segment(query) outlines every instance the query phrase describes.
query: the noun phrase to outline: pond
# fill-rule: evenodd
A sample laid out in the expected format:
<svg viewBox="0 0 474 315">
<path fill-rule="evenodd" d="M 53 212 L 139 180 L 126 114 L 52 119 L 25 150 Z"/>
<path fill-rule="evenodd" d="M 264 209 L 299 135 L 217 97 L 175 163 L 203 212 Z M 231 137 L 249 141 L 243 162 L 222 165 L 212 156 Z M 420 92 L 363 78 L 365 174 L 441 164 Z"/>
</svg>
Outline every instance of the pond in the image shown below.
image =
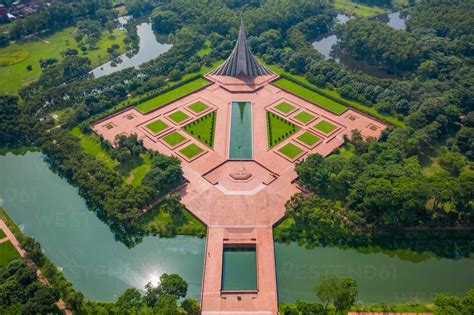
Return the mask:
<svg viewBox="0 0 474 315">
<path fill-rule="evenodd" d="M 137 34 L 140 40 L 137 54 L 132 55 L 128 52 L 123 54 L 116 59 L 122 61 L 119 62 L 112 60 L 98 67 L 91 71 L 94 75 L 97 78 L 131 67 L 139 68 L 137 66 L 156 58 L 170 49 L 172 45 L 164 42 L 165 38 L 157 38 L 153 32 L 151 23 L 145 22 L 137 25 Z M 123 17 L 118 20 L 121 28 L 128 22 L 129 18 Z"/>
<path fill-rule="evenodd" d="M 339 38 L 332 32 L 320 36 L 312 43 L 312 46 L 326 58 L 335 60 L 336 62 L 344 65 L 350 69 L 364 72 L 379 78 L 384 78 L 401 79 L 384 71 L 363 63 L 345 55 L 338 55 L 333 49 Z M 395 12 L 394 13 L 386 14 L 373 17 L 375 19 L 388 25 L 398 30 L 406 30 L 406 25 L 405 23 L 408 18 L 407 13 Z M 343 14 L 337 14 L 337 23 L 344 24 L 353 17 Z"/>
<path fill-rule="evenodd" d="M 188 296 L 200 299 L 205 240 L 191 237 L 179 237 L 171 239 L 161 239 L 157 237 L 144 238 L 143 242 L 131 249 L 119 242 L 115 241 L 113 235 L 108 226 L 98 219 L 94 213 L 88 210 L 84 200 L 78 195 L 78 189 L 70 185 L 67 181 L 51 171 L 39 153 L 28 153 L 22 156 L 9 153 L 0 157 L 0 206 L 7 210 L 11 218 L 22 228 L 23 232 L 36 238 L 41 244 L 46 254 L 57 266 L 61 267 L 66 278 L 88 298 L 104 301 L 114 300 L 127 288 L 136 287 L 142 290 L 147 282 L 156 282 L 162 273 L 179 273 L 189 284 Z"/>
<path fill-rule="evenodd" d="M 162 273 L 179 273 L 189 284 L 188 296 L 199 299 L 200 295 L 205 243 L 204 239 L 182 236 L 170 239 L 163 239 L 156 237 L 146 237 L 143 242 L 131 249 L 114 240 L 113 235 L 108 226 L 101 222 L 94 213 L 88 210 L 77 189 L 49 169 L 41 153 L 30 152 L 23 155 L 6 154 L 0 157 L 0 204 L 25 233 L 34 237 L 41 243 L 46 255 L 63 270 L 65 275 L 87 298 L 105 301 L 115 300 L 126 288 L 133 287 L 141 289 L 149 282 L 156 283 Z M 360 293 L 358 299 L 365 302 L 406 302 L 416 299 L 427 302 L 437 293 L 461 294 L 474 284 L 474 259 L 440 259 L 429 257 L 417 263 L 402 260 L 397 257 L 379 253 L 366 254 L 352 250 L 343 250 L 336 248 L 319 248 L 308 250 L 295 244 L 274 244 L 279 296 L 280 302 L 291 302 L 297 299 L 315 299 L 312 290 L 320 275 L 327 273 L 354 277 L 358 281 Z"/>
</svg>

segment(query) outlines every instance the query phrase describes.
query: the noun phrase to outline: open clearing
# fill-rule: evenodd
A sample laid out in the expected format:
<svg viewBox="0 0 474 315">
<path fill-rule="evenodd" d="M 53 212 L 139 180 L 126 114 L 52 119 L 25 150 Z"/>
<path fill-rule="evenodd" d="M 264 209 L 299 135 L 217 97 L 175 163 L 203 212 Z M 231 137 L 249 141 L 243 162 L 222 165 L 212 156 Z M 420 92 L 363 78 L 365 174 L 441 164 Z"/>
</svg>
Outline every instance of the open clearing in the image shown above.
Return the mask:
<svg viewBox="0 0 474 315">
<path fill-rule="evenodd" d="M 2 56 L 17 54 L 17 60 L 23 55 L 28 55 L 25 59 L 14 64 L 6 66 L 0 66 L 0 94 L 16 94 L 21 87 L 37 80 L 42 72 L 39 63 L 40 59 L 54 58 L 61 60 L 60 52 L 69 48 L 79 50 L 77 43 L 73 36 L 75 28 L 70 27 L 49 36 L 43 40 L 39 39 L 14 43 L 4 48 L 0 48 L 0 61 Z M 104 32 L 102 37 L 96 44 L 97 49 L 89 51 L 84 55 L 80 52 L 80 56 L 86 56 L 91 59 L 91 66 L 94 67 L 106 62 L 110 59 L 110 55 L 106 49 L 114 44 L 120 45 L 119 53 L 126 51 L 123 40 L 126 36 L 126 30 L 113 30 L 114 38 L 109 37 L 108 32 Z M 32 70 L 28 71 L 25 67 L 32 65 Z"/>
<path fill-rule="evenodd" d="M 0 267 L 6 266 L 11 261 L 15 259 L 17 259 L 21 257 L 14 246 L 13 245 L 10 241 L 6 241 L 6 242 L 0 244 Z"/>
</svg>

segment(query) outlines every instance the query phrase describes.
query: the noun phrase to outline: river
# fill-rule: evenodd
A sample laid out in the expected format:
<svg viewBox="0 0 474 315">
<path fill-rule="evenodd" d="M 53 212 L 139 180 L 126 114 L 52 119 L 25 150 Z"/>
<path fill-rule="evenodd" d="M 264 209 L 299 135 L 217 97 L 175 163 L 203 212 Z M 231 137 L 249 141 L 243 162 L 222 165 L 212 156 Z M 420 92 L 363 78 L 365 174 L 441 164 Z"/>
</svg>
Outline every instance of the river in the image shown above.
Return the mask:
<svg viewBox="0 0 474 315">
<path fill-rule="evenodd" d="M 138 52 L 132 56 L 128 51 L 117 58 L 122 61 L 119 62 L 112 60 L 92 70 L 91 73 L 93 73 L 95 78 L 97 78 L 131 67 L 139 68 L 137 66 L 156 58 L 170 49 L 172 45 L 164 42 L 164 37 L 157 37 L 153 31 L 152 26 L 150 22 L 144 22 L 137 25 L 137 34 L 139 38 L 139 45 Z M 121 29 L 131 18 L 122 17 L 118 21 Z"/>
<path fill-rule="evenodd" d="M 135 287 L 142 289 L 148 281 L 156 282 L 162 273 L 179 273 L 189 284 L 188 296 L 199 299 L 201 286 L 205 240 L 197 238 L 180 236 L 172 239 L 164 239 L 156 237 L 146 237 L 143 242 L 131 249 L 116 241 L 108 226 L 101 222 L 94 213 L 88 210 L 84 200 L 78 195 L 78 189 L 50 170 L 44 161 L 41 153 L 29 152 L 23 155 L 6 154 L 0 157 L 0 206 L 6 209 L 13 220 L 22 228 L 23 232 L 34 237 L 41 243 L 46 255 L 62 269 L 67 279 L 90 300 L 114 301 L 126 288 Z M 474 259 L 441 259 L 430 257 L 417 263 L 402 260 L 396 257 L 380 253 L 365 254 L 352 250 L 343 250 L 336 248 L 319 248 L 308 250 L 295 244 L 275 244 L 275 254 L 279 296 L 280 302 L 292 302 L 298 299 L 314 299 L 313 288 L 321 274 L 334 274 L 354 277 L 359 283 L 359 300 L 366 302 L 406 302 L 415 299 L 427 302 L 438 292 L 460 294 L 474 285 Z"/>
</svg>

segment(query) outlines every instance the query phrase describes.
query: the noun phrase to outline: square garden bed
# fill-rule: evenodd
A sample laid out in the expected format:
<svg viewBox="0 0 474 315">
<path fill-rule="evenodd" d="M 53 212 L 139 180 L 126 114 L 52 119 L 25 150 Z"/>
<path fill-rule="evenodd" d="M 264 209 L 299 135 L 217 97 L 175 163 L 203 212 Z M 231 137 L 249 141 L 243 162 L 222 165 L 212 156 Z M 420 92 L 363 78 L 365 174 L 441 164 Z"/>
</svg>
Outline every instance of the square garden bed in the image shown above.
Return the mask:
<svg viewBox="0 0 474 315">
<path fill-rule="evenodd" d="M 184 112 L 180 110 L 178 110 L 174 112 L 168 115 L 167 114 L 167 118 L 177 125 L 181 123 L 190 119 L 190 117 Z"/>
<path fill-rule="evenodd" d="M 174 131 L 162 137 L 160 140 L 166 145 L 170 148 L 174 148 L 190 140 L 188 139 L 180 133 L 176 131 Z"/>
<path fill-rule="evenodd" d="M 160 119 L 158 119 L 148 124 L 147 123 L 146 128 L 155 134 L 158 134 L 169 128 L 170 126 Z"/>
<path fill-rule="evenodd" d="M 273 106 L 272 108 L 278 112 L 286 116 L 292 112 L 296 110 L 296 106 L 290 104 L 286 102 L 282 102 L 277 105 Z"/>
<path fill-rule="evenodd" d="M 204 149 L 194 143 L 191 143 L 178 151 L 180 155 L 184 158 L 189 162 L 197 158 L 206 152 Z"/>
<path fill-rule="evenodd" d="M 335 125 L 325 120 L 321 120 L 312 127 L 312 128 L 325 134 L 328 135 L 335 131 L 338 127 Z"/>
<path fill-rule="evenodd" d="M 277 153 L 292 162 L 299 158 L 301 156 L 305 153 L 305 150 L 291 142 L 289 142 L 276 150 Z"/>
<path fill-rule="evenodd" d="M 322 141 L 321 137 L 318 136 L 308 131 L 305 131 L 297 137 L 296 138 L 295 140 L 299 143 L 300 143 L 307 147 L 311 149 L 315 147 L 316 145 Z"/>
<path fill-rule="evenodd" d="M 204 103 L 200 101 L 199 101 L 187 106 L 187 109 L 194 113 L 194 114 L 198 115 L 205 112 L 209 109 L 209 106 Z"/>
<path fill-rule="evenodd" d="M 316 115 L 315 115 L 304 110 L 302 110 L 297 113 L 297 114 L 293 116 L 293 119 L 305 125 L 306 125 L 312 121 L 316 118 Z"/>
</svg>

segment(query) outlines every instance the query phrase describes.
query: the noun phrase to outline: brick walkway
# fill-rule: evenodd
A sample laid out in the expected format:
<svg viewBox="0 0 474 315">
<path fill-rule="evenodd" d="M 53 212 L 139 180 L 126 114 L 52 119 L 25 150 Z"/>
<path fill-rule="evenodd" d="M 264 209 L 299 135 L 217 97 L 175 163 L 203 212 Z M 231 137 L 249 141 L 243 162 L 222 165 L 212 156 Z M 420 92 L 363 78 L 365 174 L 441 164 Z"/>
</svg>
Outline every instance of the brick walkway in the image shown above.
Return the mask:
<svg viewBox="0 0 474 315">
<path fill-rule="evenodd" d="M 190 211 L 208 227 L 201 302 L 202 314 L 276 314 L 278 310 L 272 227 L 284 216 L 286 201 L 299 190 L 293 182 L 296 178 L 293 161 L 277 153 L 277 149 L 290 142 L 304 150 L 298 160 L 312 153 L 317 153 L 326 156 L 343 144 L 343 135 L 350 136 L 352 129 L 359 129 L 364 137 L 372 136 L 378 137 L 386 126 L 381 123 L 350 109 L 339 116 L 282 90 L 270 83 L 272 76 L 249 83 L 230 77 L 207 77 L 215 83 L 204 89 L 147 114 L 143 114 L 132 108 L 110 117 L 93 125 L 93 130 L 112 143 L 118 134 L 137 134 L 144 142 L 145 147 L 162 153 L 179 157 L 182 161 L 183 173 L 189 184 L 181 189 L 182 201 Z M 251 293 L 229 293 L 221 291 L 223 249 L 226 242 L 248 244 L 254 244 L 256 248 L 258 291 Z M 230 127 L 230 105 L 233 101 L 252 102 L 253 162 L 228 162 Z M 198 101 L 207 104 L 210 108 L 207 112 L 216 111 L 217 115 L 214 148 L 208 148 L 184 132 L 182 126 L 202 116 L 189 112 L 187 107 Z M 268 149 L 266 115 L 267 111 L 273 112 L 296 124 L 301 130 L 273 148 Z M 177 152 L 190 143 L 194 143 L 206 151 L 204 155 L 191 161 L 185 159 Z M 173 148 L 164 144 L 161 138 L 172 131 L 178 131 L 188 139 L 186 143 Z M 143 126 L 159 118 L 172 126 L 161 134 L 152 134 Z M 167 119 L 167 115 L 178 108 L 192 115 L 192 119 L 180 124 L 173 124 Z M 316 135 L 322 140 L 312 147 L 298 143 L 296 139 L 304 130 Z M 310 127 L 322 119 L 336 126 L 334 130 L 327 135 Z M 296 108 L 286 116 L 277 112 L 273 107 L 282 102 L 291 103 Z M 292 118 L 303 110 L 314 116 L 314 121 L 306 125 Z M 249 180 L 235 181 L 228 173 L 240 172 L 243 168 L 253 174 Z"/>
</svg>

